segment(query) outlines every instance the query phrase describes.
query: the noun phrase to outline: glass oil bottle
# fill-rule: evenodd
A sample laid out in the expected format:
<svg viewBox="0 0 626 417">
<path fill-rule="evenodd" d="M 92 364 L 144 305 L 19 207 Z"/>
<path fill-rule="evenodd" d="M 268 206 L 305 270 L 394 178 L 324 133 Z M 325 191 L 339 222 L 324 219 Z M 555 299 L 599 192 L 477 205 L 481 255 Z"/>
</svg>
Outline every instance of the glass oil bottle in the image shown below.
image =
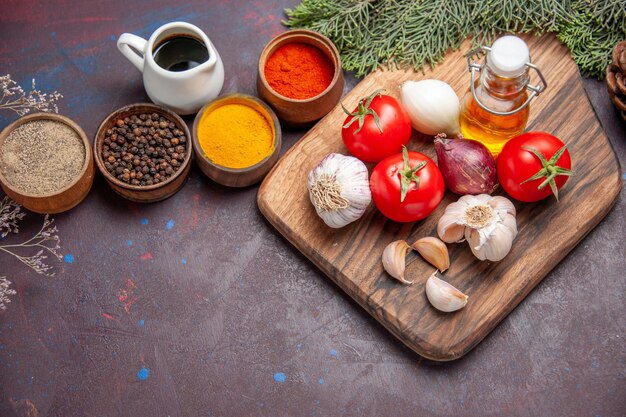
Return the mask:
<svg viewBox="0 0 626 417">
<path fill-rule="evenodd" d="M 476 140 L 484 144 L 495 157 L 499 154 L 506 142 L 524 132 L 528 120 L 531 100 L 545 90 L 547 83 L 538 68 L 530 62 L 530 54 L 526 43 L 520 38 L 513 36 L 505 36 L 496 40 L 491 48 L 483 46 L 471 52 L 467 59 L 471 78 L 470 88 L 461 103 L 460 128 L 462 135 L 466 138 Z M 529 69 L 534 69 L 538 74 L 542 84 L 538 86 L 530 85 Z M 473 57 L 483 50 L 487 53 L 484 64 L 478 64 L 472 61 Z M 481 74 L 477 79 L 476 73 Z"/>
</svg>

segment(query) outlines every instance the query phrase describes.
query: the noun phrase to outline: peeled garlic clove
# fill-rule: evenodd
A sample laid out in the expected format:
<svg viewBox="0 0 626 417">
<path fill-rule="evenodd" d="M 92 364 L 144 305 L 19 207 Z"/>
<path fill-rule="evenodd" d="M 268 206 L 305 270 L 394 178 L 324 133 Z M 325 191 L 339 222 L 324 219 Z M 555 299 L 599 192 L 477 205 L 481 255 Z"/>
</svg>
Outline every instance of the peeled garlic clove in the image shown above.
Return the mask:
<svg viewBox="0 0 626 417">
<path fill-rule="evenodd" d="M 391 243 L 385 248 L 382 257 L 382 261 L 385 271 L 394 278 L 405 284 L 412 284 L 414 281 L 407 281 L 404 276 L 406 265 L 405 261 L 406 255 L 412 248 L 403 240 L 399 240 Z"/>
<path fill-rule="evenodd" d="M 436 270 L 428 279 L 426 285 L 426 294 L 429 301 L 433 307 L 442 312 L 451 312 L 456 311 L 462 308 L 467 304 L 468 296 L 464 294 L 453 286 L 435 276 L 437 272 Z"/>
<path fill-rule="evenodd" d="M 450 265 L 448 250 L 444 242 L 434 237 L 425 237 L 418 240 L 412 244 L 412 248 L 416 250 L 425 260 L 442 272 L 448 269 Z"/>
</svg>

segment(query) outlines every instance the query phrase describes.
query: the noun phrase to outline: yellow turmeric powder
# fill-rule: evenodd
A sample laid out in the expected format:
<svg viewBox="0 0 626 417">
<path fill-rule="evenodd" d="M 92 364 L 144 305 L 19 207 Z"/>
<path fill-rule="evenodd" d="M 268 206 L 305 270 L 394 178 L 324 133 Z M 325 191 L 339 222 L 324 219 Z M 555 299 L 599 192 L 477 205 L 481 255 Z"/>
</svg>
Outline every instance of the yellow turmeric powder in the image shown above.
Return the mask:
<svg viewBox="0 0 626 417">
<path fill-rule="evenodd" d="M 257 110 L 247 105 L 234 103 L 223 105 L 212 110 L 208 109 L 201 118 L 198 127 L 198 137 L 200 146 L 207 157 L 215 164 L 230 168 L 247 168 L 261 161 L 273 152 L 274 146 L 274 134 L 273 127 L 265 116 Z"/>
</svg>

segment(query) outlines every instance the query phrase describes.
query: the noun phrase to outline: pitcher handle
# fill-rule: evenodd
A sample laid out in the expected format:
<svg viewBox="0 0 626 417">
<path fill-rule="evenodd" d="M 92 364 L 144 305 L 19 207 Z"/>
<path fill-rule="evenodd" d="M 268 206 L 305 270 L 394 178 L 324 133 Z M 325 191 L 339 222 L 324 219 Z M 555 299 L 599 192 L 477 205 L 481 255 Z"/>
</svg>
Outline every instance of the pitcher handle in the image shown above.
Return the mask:
<svg viewBox="0 0 626 417">
<path fill-rule="evenodd" d="M 117 46 L 120 52 L 138 69 L 143 72 L 144 61 L 145 57 L 145 52 L 147 41 L 141 37 L 128 33 L 123 33 L 119 38 L 117 42 Z"/>
</svg>

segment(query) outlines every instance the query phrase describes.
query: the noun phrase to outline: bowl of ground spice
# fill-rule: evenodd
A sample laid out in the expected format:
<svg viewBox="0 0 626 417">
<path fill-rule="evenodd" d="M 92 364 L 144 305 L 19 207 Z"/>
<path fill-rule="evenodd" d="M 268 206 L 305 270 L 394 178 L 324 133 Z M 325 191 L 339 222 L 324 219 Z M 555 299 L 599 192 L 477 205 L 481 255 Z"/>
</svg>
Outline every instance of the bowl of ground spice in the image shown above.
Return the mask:
<svg viewBox="0 0 626 417">
<path fill-rule="evenodd" d="M 340 100 L 344 84 L 344 79 L 338 50 L 328 38 L 317 32 L 306 30 L 290 30 L 275 37 L 267 44 L 260 56 L 258 68 L 257 90 L 259 97 L 271 105 L 282 122 L 294 126 L 308 125 L 326 115 Z"/>
<path fill-rule="evenodd" d="M 176 114 L 160 106 L 147 103 L 142 103 L 125 106 L 113 112 L 101 123 L 94 140 L 94 157 L 97 167 L 113 190 L 122 197 L 135 202 L 153 202 L 165 199 L 176 193 L 183 185 L 189 174 L 192 150 L 189 131 L 184 121 Z"/>
<path fill-rule="evenodd" d="M 221 97 L 207 104 L 198 112 L 193 125 L 193 144 L 196 162 L 204 174 L 217 183 L 233 187 L 245 187 L 259 182 L 278 160 L 281 146 L 281 129 L 277 117 L 270 107 L 256 97 L 242 94 L 229 94 Z"/>
<path fill-rule="evenodd" d="M 83 130 L 69 118 L 60 115 L 47 113 L 35 113 L 23 117 L 7 126 L 0 134 L 0 184 L 7 195 L 25 208 L 38 213 L 59 213 L 75 207 L 86 197 L 92 185 L 95 171 L 90 144 Z"/>
</svg>

